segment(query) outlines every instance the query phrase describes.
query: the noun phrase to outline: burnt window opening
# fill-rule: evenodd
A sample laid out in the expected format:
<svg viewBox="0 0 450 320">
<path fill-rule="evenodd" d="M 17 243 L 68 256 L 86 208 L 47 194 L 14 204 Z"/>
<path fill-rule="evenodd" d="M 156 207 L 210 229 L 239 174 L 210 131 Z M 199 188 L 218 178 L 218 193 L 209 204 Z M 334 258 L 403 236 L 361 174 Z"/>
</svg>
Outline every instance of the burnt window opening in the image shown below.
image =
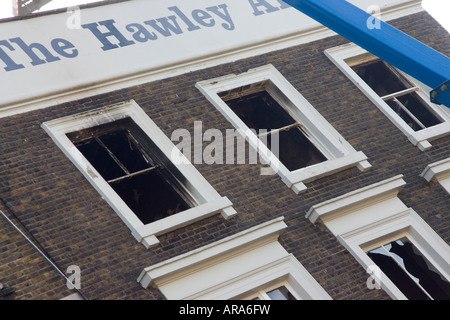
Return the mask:
<svg viewBox="0 0 450 320">
<path fill-rule="evenodd" d="M 301 123 L 295 120 L 272 96 L 267 90 L 258 91 L 249 93 L 245 88 L 234 89 L 235 92 L 225 92 L 220 95 L 226 103 L 242 121 L 246 124 L 248 128 L 253 129 L 258 133 L 261 140 L 265 143 L 268 148 L 272 150 L 272 144 L 271 134 L 278 133 L 279 144 L 278 153 L 279 160 L 291 171 L 307 167 L 328 160 L 311 141 L 305 131 Z M 238 91 L 247 91 L 246 95 L 239 94 L 235 97 Z M 263 130 L 267 130 L 266 134 Z"/>
<path fill-rule="evenodd" d="M 423 99 L 416 93 L 419 89 L 408 81 L 400 72 L 390 65 L 380 59 L 352 66 L 352 69 L 388 104 L 390 108 L 396 112 L 413 130 L 417 131 L 442 123 L 442 120 L 435 114 L 432 111 Z"/>
<path fill-rule="evenodd" d="M 367 254 L 376 264 L 402 292 L 409 300 L 446 300 L 450 299 L 450 283 L 443 277 L 439 273 L 414 245 L 405 238 L 394 241 L 369 251 Z"/>
<path fill-rule="evenodd" d="M 69 138 L 83 155 L 144 224 L 150 223 L 167 217 L 195 206 L 195 202 L 188 191 L 183 177 L 174 166 L 147 136 L 129 117 L 115 122 L 68 134 Z"/>
</svg>

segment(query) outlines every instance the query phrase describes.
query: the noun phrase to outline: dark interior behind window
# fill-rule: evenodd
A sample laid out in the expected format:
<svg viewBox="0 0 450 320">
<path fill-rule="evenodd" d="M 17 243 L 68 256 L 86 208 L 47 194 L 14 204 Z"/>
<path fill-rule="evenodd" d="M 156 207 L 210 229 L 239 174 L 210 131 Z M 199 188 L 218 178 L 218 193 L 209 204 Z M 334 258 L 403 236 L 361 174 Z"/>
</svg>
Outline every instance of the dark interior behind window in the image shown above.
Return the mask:
<svg viewBox="0 0 450 320">
<path fill-rule="evenodd" d="M 369 251 L 367 254 L 376 264 L 405 295 L 409 300 L 429 300 L 431 298 L 437 300 L 450 300 L 450 283 L 445 279 L 434 269 L 432 265 L 420 252 L 412 243 L 405 238 L 403 238 Z"/>
<path fill-rule="evenodd" d="M 130 118 L 73 133 L 67 134 L 77 148 L 144 224 L 152 222 L 185 210 L 196 205 L 183 183 L 184 178 L 148 137 Z"/>
<path fill-rule="evenodd" d="M 413 89 L 414 87 L 400 72 L 380 59 L 353 66 L 353 70 L 381 97 L 385 97 L 385 101 L 412 129 L 416 131 L 436 125 L 442 122 L 430 109 L 428 105 L 423 100 L 414 90 L 401 93 L 408 89 Z M 392 95 L 390 98 L 386 96 Z"/>
<path fill-rule="evenodd" d="M 313 165 L 328 160 L 310 140 L 305 134 L 301 127 L 291 115 L 266 91 L 261 91 L 225 101 L 228 105 L 250 129 L 253 129 L 260 133 L 262 129 L 269 131 L 272 130 L 281 129 L 278 134 L 279 150 L 279 160 L 291 171 Z M 267 139 L 262 139 L 271 150 L 272 148 L 272 139 L 268 136 Z"/>
</svg>

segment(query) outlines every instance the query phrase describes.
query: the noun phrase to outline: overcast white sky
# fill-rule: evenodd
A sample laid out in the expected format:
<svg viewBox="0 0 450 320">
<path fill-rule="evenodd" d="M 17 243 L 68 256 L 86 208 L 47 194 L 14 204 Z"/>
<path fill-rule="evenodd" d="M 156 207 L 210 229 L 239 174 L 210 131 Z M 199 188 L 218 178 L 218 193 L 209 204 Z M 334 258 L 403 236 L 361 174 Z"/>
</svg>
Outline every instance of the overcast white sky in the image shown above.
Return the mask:
<svg viewBox="0 0 450 320">
<path fill-rule="evenodd" d="M 422 3 L 423 7 L 438 21 L 450 32 L 450 0 L 423 0 Z M 95 2 L 102 0 L 54 0 L 43 7 L 41 10 L 48 10 L 57 8 L 68 7 L 80 4 Z M 0 0 L 0 18 L 8 17 L 12 16 L 12 0 Z"/>
</svg>

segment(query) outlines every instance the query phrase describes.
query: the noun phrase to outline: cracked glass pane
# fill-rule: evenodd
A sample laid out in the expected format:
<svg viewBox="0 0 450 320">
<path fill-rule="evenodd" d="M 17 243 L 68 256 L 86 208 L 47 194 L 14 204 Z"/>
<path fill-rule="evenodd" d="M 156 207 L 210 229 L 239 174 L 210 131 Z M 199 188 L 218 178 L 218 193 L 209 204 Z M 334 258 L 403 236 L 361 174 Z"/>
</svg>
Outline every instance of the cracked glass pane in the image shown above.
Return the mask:
<svg viewBox="0 0 450 320">
<path fill-rule="evenodd" d="M 432 299 L 439 300 L 446 300 L 450 299 L 450 284 L 434 267 L 408 239 L 402 238 L 369 251 L 367 254 L 376 264 L 402 292 L 409 300 L 428 300 Z"/>
</svg>

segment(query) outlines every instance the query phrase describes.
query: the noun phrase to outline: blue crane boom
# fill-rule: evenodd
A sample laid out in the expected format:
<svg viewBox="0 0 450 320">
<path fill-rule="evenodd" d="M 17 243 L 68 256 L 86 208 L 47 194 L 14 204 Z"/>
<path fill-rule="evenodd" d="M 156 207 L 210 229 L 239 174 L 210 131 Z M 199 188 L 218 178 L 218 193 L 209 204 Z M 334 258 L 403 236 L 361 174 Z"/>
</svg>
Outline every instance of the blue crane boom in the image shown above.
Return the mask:
<svg viewBox="0 0 450 320">
<path fill-rule="evenodd" d="M 386 23 L 377 19 L 377 28 L 369 28 L 367 22 L 377 18 L 344 0 L 283 0 L 289 5 L 307 15 L 320 23 L 375 55 L 434 89 L 430 93 L 430 98 L 432 102 L 450 107 L 450 58 Z"/>
</svg>

